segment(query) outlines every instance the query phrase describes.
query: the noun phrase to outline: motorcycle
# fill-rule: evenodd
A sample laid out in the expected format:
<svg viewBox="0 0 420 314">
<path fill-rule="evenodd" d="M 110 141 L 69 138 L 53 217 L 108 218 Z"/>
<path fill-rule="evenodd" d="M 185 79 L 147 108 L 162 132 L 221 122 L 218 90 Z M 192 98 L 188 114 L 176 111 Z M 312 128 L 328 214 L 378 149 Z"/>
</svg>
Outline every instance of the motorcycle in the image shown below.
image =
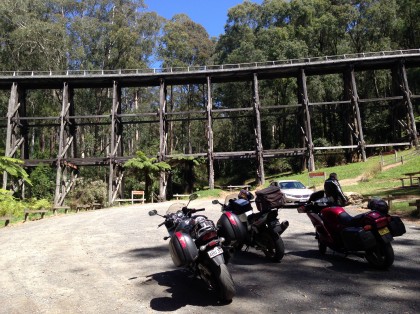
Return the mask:
<svg viewBox="0 0 420 314">
<path fill-rule="evenodd" d="M 299 213 L 306 213 L 315 228 L 315 238 L 317 239 L 319 251 L 322 255 L 326 253 L 327 248 L 340 253 L 357 255 L 366 259 L 370 265 L 378 269 L 387 269 L 394 263 L 394 252 L 391 243 L 394 237 L 401 236 L 406 232 L 404 224 L 398 216 L 392 216 L 388 214 L 389 206 L 383 199 L 372 199 L 368 204 L 368 212 L 353 216 L 347 213 L 344 208 L 338 206 L 334 206 L 328 198 L 324 197 L 324 191 L 321 190 L 312 194 L 307 203 L 297 208 Z"/>
<path fill-rule="evenodd" d="M 169 240 L 169 250 L 173 263 L 178 267 L 185 267 L 207 283 L 210 288 L 215 290 L 222 301 L 230 302 L 235 294 L 235 288 L 233 280 L 224 260 L 224 251 L 222 247 L 224 239 L 218 235 L 216 225 L 204 215 L 192 215 L 197 212 L 206 210 L 205 208 L 197 209 L 187 207 L 190 202 L 199 196 L 193 193 L 190 197 L 187 205 L 180 203 L 175 203 L 170 206 L 165 215 L 161 215 L 155 210 L 149 211 L 149 216 L 157 215 L 166 219 L 158 227 L 165 225 L 169 234 L 163 240 Z"/>
<path fill-rule="evenodd" d="M 211 203 L 221 205 L 222 215 L 217 223 L 219 230 L 219 234 L 226 239 L 225 245 L 231 247 L 233 252 L 242 250 L 243 246 L 246 245 L 246 250 L 252 247 L 263 252 L 269 258 L 277 262 L 281 261 L 284 256 L 285 249 L 281 234 L 286 230 L 289 225 L 287 220 L 280 223 L 278 219 L 278 208 L 283 204 L 282 200 L 277 200 L 283 196 L 277 187 L 274 191 L 270 186 L 269 188 L 256 192 L 257 196 L 256 202 L 260 212 L 254 212 L 250 201 L 254 198 L 251 192 L 245 192 L 241 191 L 240 193 L 246 193 L 248 199 L 239 198 L 237 194 L 230 194 L 226 196 L 224 204 L 214 199 Z M 258 198 L 261 192 L 268 189 L 277 199 L 272 205 L 261 205 L 265 202 Z M 242 226 L 240 233 L 232 231 L 238 231 L 231 228 L 232 217 L 239 217 L 238 223 Z"/>
</svg>

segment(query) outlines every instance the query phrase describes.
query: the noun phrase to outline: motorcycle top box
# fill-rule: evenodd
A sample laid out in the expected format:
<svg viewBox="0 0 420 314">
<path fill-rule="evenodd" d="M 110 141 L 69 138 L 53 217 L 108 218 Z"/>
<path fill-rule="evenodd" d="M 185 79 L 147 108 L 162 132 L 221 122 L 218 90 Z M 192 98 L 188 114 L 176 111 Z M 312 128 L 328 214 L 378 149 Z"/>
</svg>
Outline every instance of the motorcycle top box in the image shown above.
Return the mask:
<svg viewBox="0 0 420 314">
<path fill-rule="evenodd" d="M 252 207 L 249 201 L 244 199 L 235 199 L 237 200 L 232 200 L 229 202 L 229 206 L 233 213 L 237 215 L 240 215 L 246 212 L 251 211 L 252 211 Z"/>
<path fill-rule="evenodd" d="M 270 186 L 268 187 L 263 189 L 255 192 L 256 196 L 255 202 L 258 210 L 261 212 L 266 212 L 272 210 L 270 209 L 278 208 L 282 207 L 284 204 L 284 198 L 283 193 L 281 193 L 279 188 L 275 186 Z"/>
<path fill-rule="evenodd" d="M 246 228 L 237 215 L 231 212 L 226 212 L 222 214 L 217 223 L 217 225 L 219 228 L 219 235 L 225 238 L 226 245 L 232 242 L 242 242 L 245 238 L 247 233 Z"/>
<path fill-rule="evenodd" d="M 198 250 L 192 238 L 189 234 L 182 232 L 175 232 L 170 239 L 169 248 L 171 257 L 174 264 L 178 267 L 187 265 L 194 261 L 198 256 Z"/>
</svg>

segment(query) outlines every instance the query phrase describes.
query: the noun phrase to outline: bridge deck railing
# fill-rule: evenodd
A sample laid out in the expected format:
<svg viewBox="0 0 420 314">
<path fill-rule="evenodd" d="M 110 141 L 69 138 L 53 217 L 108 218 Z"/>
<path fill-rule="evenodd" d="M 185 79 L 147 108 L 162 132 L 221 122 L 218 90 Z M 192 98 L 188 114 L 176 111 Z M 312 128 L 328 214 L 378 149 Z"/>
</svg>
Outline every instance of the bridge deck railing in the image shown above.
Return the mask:
<svg viewBox="0 0 420 314">
<path fill-rule="evenodd" d="M 282 60 L 233 64 L 211 65 L 207 65 L 183 67 L 152 68 L 130 69 L 125 69 L 105 70 L 101 69 L 95 70 L 68 70 L 46 71 L 0 71 L 0 77 L 10 77 L 17 76 L 21 77 L 70 76 L 94 76 L 125 75 L 153 74 L 166 73 L 193 72 L 217 70 L 239 69 L 254 68 L 269 67 L 285 65 L 291 65 L 333 61 L 344 60 L 363 59 L 390 56 L 416 55 L 420 53 L 420 47 L 419 49 L 399 50 L 389 51 L 371 52 L 337 55 L 305 58 Z"/>
</svg>

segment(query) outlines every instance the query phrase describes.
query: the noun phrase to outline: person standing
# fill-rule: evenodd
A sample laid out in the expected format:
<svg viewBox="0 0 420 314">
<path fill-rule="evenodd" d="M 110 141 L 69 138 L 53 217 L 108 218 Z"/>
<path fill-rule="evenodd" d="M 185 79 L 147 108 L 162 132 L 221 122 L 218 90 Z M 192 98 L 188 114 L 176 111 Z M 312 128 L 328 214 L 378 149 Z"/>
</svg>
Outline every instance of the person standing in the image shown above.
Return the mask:
<svg viewBox="0 0 420 314">
<path fill-rule="evenodd" d="M 331 173 L 328 178 L 324 183 L 324 188 L 325 196 L 329 198 L 333 203 L 335 205 L 341 206 L 345 206 L 348 200 L 347 199 L 343 192 L 336 173 Z"/>
</svg>

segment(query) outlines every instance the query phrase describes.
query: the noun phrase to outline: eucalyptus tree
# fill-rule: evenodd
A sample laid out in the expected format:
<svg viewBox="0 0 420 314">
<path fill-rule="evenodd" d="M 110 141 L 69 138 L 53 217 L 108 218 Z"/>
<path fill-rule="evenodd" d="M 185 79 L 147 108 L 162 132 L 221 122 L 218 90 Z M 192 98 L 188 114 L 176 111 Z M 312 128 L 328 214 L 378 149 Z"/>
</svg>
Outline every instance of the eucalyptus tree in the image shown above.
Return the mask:
<svg viewBox="0 0 420 314">
<path fill-rule="evenodd" d="M 185 14 L 177 14 L 171 19 L 165 22 L 159 44 L 158 55 L 162 63 L 162 68 L 190 67 L 201 66 L 209 64 L 214 50 L 214 40 L 210 38 L 203 26 L 193 21 Z M 170 123 L 169 128 L 170 135 L 168 148 L 170 152 L 191 153 L 206 149 L 205 129 L 201 123 L 189 119 L 176 123 Z M 168 110 L 181 112 L 186 110 L 203 109 L 206 103 L 205 88 L 201 85 L 190 84 L 183 86 L 171 86 L 169 94 Z"/>
<path fill-rule="evenodd" d="M 0 47 L 1 69 L 13 71 L 20 70 L 53 70 L 62 69 L 66 67 L 67 48 L 69 43 L 64 20 L 56 4 L 63 0 L 52 0 L 48 1 L 42 0 L 2 0 L 0 4 L 0 41 L 2 44 Z"/>
</svg>

